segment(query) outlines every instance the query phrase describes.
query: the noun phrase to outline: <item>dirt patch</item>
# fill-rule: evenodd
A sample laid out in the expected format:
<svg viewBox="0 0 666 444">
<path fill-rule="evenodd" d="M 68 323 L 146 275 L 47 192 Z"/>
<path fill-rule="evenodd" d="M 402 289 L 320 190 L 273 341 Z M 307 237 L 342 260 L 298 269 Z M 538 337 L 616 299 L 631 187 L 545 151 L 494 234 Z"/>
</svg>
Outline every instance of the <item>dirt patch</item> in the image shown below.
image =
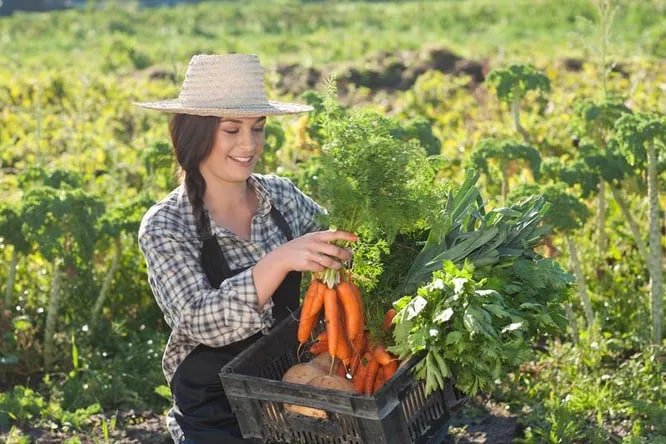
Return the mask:
<svg viewBox="0 0 666 444">
<path fill-rule="evenodd" d="M 510 414 L 504 406 L 493 401 L 477 398 L 471 400 L 457 412 L 453 416 L 450 423 L 449 435 L 442 444 L 508 444 L 523 436 L 522 430 L 515 416 Z M 115 444 L 169 444 L 173 442 L 165 427 L 163 416 L 150 411 L 140 412 L 128 411 L 116 415 L 116 424 L 109 427 L 109 441 Z M 30 442 L 44 444 L 60 444 L 69 438 L 77 437 L 85 444 L 104 442 L 101 423 L 103 417 L 99 416 L 94 419 L 97 423 L 94 434 L 83 434 L 65 430 L 27 427 L 22 429 L 23 434 L 29 436 Z M 0 435 L 0 441 L 12 444 L 12 438 L 7 435 Z"/>
<path fill-rule="evenodd" d="M 140 412 L 129 411 L 116 414 L 115 424 L 107 418 L 106 420 L 108 437 L 109 442 L 116 444 L 172 444 L 173 442 L 165 426 L 164 419 L 162 415 L 150 411 Z M 54 425 L 50 428 L 45 426 L 37 428 L 27 425 L 21 428 L 22 436 L 28 437 L 30 443 L 49 444 L 58 444 L 76 436 L 84 444 L 93 444 L 106 441 L 102 426 L 104 418 L 100 415 L 96 415 L 92 419 L 94 433 L 82 433 Z M 0 441 L 9 444 L 19 441 L 8 434 L 0 434 Z"/>
<path fill-rule="evenodd" d="M 511 444 L 518 438 L 523 436 L 523 430 L 516 417 L 509 412 L 505 405 L 497 403 L 489 399 L 475 398 L 468 402 L 466 406 L 454 414 L 450 422 L 449 436 L 443 444 Z"/>
<path fill-rule="evenodd" d="M 447 49 L 434 47 L 416 51 L 407 51 L 393 52 L 383 51 L 372 54 L 365 58 L 348 64 L 332 64 L 316 68 L 296 64 L 280 65 L 276 68 L 279 78 L 276 86 L 279 92 L 298 94 L 310 89 L 315 89 L 321 83 L 332 76 L 336 77 L 339 90 L 342 95 L 352 88 L 364 87 L 373 92 L 382 91 L 391 92 L 409 90 L 419 76 L 427 71 L 435 70 L 452 75 L 469 75 L 471 87 L 483 82 L 488 70 L 487 62 L 468 59 L 464 59 Z"/>
</svg>

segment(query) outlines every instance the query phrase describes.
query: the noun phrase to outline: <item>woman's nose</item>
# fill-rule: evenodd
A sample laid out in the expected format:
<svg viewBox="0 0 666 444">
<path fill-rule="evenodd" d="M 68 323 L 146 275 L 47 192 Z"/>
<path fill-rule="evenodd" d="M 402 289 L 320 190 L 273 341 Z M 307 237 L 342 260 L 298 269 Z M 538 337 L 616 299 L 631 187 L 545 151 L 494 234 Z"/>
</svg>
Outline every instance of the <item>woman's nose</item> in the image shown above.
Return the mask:
<svg viewBox="0 0 666 444">
<path fill-rule="evenodd" d="M 245 148 L 250 148 L 250 149 L 254 148 L 255 143 L 252 130 L 251 129 L 246 131 L 241 131 L 239 139 L 239 145 Z"/>
</svg>

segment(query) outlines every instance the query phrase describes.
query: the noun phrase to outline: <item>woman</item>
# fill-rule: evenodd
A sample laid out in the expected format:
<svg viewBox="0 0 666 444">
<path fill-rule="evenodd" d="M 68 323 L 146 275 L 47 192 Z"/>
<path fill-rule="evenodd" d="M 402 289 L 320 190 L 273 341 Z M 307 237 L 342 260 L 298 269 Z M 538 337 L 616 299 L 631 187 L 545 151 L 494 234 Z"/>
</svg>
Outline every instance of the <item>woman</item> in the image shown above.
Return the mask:
<svg viewBox="0 0 666 444">
<path fill-rule="evenodd" d="M 317 231 L 316 218 L 323 210 L 285 178 L 252 173 L 263 150 L 266 116 L 298 113 L 311 110 L 309 106 L 268 101 L 265 94 L 263 72 L 257 57 L 252 55 L 194 55 L 189 65 L 178 99 L 137 104 L 143 107 L 173 113 L 170 130 L 174 152 L 182 173 L 183 183 L 145 214 L 139 232 L 139 245 L 146 259 L 150 285 L 168 324 L 172 330 L 163 358 L 163 370 L 174 397 L 174 405 L 166 420 L 174 441 L 200 444 L 244 442 L 218 377 L 221 367 L 298 307 L 301 272 L 338 268 L 351 257 L 349 251 L 331 244 L 336 241 L 355 241 L 355 234 L 337 231 Z"/>
</svg>

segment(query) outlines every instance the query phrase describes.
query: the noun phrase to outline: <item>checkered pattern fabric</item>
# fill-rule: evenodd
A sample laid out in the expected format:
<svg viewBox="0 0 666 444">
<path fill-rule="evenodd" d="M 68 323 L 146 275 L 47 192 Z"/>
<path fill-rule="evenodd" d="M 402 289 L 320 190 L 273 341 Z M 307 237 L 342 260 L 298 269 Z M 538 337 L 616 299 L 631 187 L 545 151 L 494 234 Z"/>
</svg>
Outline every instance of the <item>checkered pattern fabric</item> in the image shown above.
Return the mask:
<svg viewBox="0 0 666 444">
<path fill-rule="evenodd" d="M 258 196 L 259 208 L 252 221 L 250 241 L 242 239 L 211 221 L 211 232 L 216 236 L 231 270 L 251 267 L 224 281 L 219 288 L 211 288 L 200 262 L 200 242 L 197 235 L 195 219 L 184 185 L 177 188 L 148 211 L 144 217 L 139 231 L 139 246 L 147 262 L 149 282 L 157 302 L 172 331 L 163 358 L 163 369 L 166 380 L 170 382 L 178 366 L 199 343 L 214 347 L 223 346 L 246 338 L 261 330 L 266 331 L 273 324 L 272 301 L 268 301 L 260 310 L 257 306 L 257 297 L 252 275 L 252 266 L 266 254 L 287 240 L 270 215 L 270 209 L 273 204 L 281 212 L 296 238 L 317 229 L 316 216 L 324 210 L 286 179 L 271 175 L 253 174 L 248 181 Z"/>
</svg>

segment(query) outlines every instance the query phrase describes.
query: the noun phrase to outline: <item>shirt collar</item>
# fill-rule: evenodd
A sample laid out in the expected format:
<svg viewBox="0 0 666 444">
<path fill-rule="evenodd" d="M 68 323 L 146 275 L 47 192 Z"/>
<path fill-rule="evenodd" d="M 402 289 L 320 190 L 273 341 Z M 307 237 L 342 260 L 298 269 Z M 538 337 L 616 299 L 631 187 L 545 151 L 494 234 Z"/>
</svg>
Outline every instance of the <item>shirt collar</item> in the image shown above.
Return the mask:
<svg viewBox="0 0 666 444">
<path fill-rule="evenodd" d="M 254 174 L 248 178 L 248 183 L 253 189 L 257 195 L 258 201 L 257 215 L 264 216 L 270 213 L 271 208 L 271 204 L 269 194 L 267 190 L 263 186 Z"/>
</svg>

